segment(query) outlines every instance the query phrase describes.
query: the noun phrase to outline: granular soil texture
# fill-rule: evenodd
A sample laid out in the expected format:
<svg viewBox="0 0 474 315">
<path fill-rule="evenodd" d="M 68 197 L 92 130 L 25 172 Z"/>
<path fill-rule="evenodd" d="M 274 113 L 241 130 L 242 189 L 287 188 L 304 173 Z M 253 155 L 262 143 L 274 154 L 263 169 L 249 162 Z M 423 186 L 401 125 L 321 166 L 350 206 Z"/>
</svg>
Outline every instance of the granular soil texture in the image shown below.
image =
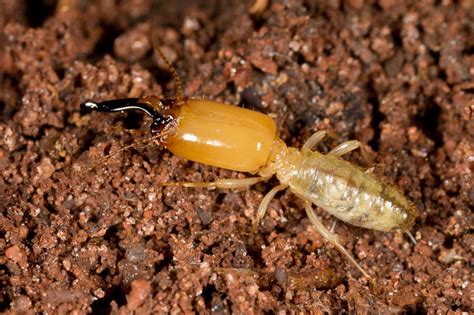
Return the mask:
<svg viewBox="0 0 474 315">
<path fill-rule="evenodd" d="M 473 260 L 474 80 L 474 11 L 472 1 L 333 0 L 329 1 L 275 0 L 268 4 L 237 1 L 162 1 L 140 0 L 118 1 L 48 0 L 30 1 L 2 0 L 0 11 L 0 83 L 0 311 L 9 314 L 74 313 L 271 313 L 275 312 L 385 314 L 391 313 L 466 314 L 474 312 Z M 288 191 L 277 194 L 256 233 L 251 225 L 261 198 L 278 182 L 274 180 L 239 190 L 211 190 L 164 186 L 160 183 L 182 181 L 211 181 L 218 178 L 243 178 L 248 175 L 181 160 L 158 146 L 142 143 L 102 161 L 105 155 L 147 137 L 150 120 L 139 113 L 113 114 L 80 112 L 79 104 L 90 99 L 99 100 L 150 95 L 173 97 L 176 84 L 165 65 L 154 52 L 151 37 L 156 40 L 184 82 L 185 94 L 242 106 L 268 114 L 277 122 L 279 135 L 290 146 L 299 147 L 315 130 L 329 129 L 338 136 L 318 147 L 324 153 L 342 141 L 357 139 L 368 145 L 379 178 L 393 183 L 416 205 L 417 217 L 412 231 L 416 244 L 400 233 L 385 233 L 350 226 L 316 208 L 326 226 L 333 227 L 344 245 L 377 282 L 374 287 L 312 228 L 299 199 Z M 357 151 L 346 158 L 354 163 L 364 165 Z"/>
</svg>

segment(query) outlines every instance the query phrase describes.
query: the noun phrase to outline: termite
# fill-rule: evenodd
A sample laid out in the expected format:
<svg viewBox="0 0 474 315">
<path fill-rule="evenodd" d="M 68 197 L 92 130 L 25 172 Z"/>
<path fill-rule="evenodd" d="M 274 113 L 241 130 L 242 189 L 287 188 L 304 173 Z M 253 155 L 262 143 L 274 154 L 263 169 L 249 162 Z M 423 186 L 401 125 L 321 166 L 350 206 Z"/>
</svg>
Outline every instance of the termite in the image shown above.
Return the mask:
<svg viewBox="0 0 474 315">
<path fill-rule="evenodd" d="M 213 182 L 192 183 L 188 182 L 173 183 L 179 186 L 213 188 L 244 188 L 267 180 L 275 174 L 280 183 L 265 195 L 258 208 L 254 222 L 255 229 L 263 217 L 271 201 L 278 192 L 287 188 L 304 201 L 304 209 L 313 226 L 327 241 L 331 243 L 366 277 L 372 281 L 370 276 L 341 244 L 336 234 L 327 229 L 312 208 L 312 203 L 343 221 L 356 226 L 382 231 L 397 231 L 408 232 L 414 223 L 415 215 L 415 207 L 392 185 L 379 180 L 376 176 L 342 159 L 341 156 L 358 148 L 363 150 L 363 144 L 355 140 L 345 142 L 338 145 L 326 155 L 312 149 L 329 133 L 323 130 L 315 132 L 303 145 L 301 149 L 289 147 L 278 137 L 275 121 L 267 115 L 247 109 L 206 99 L 188 98 L 184 96 L 180 79 L 172 65 L 168 62 L 159 48 L 154 46 L 164 60 L 176 80 L 177 97 L 173 99 L 160 99 L 155 96 L 111 100 L 102 102 L 88 101 L 80 105 L 82 108 L 103 112 L 120 112 L 130 110 L 141 110 L 152 118 L 150 129 L 152 135 L 149 139 L 166 148 L 176 155 L 188 160 L 230 170 L 250 173 L 258 176 L 241 179 L 219 179 Z"/>
</svg>

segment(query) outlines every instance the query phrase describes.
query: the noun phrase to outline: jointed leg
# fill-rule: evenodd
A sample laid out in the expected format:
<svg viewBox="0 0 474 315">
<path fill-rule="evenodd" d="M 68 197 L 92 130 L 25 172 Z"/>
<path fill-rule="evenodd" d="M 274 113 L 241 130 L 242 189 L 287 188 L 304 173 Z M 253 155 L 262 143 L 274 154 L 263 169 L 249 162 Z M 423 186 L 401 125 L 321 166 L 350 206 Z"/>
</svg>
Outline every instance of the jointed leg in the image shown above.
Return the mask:
<svg viewBox="0 0 474 315">
<path fill-rule="evenodd" d="M 204 188 L 213 189 L 217 188 L 226 189 L 232 189 L 243 188 L 251 186 L 259 182 L 264 181 L 268 179 L 268 177 L 250 177 L 252 178 L 236 179 L 218 179 L 212 182 L 185 182 L 163 183 L 160 185 L 165 186 L 176 186 L 192 188 Z"/>
<path fill-rule="evenodd" d="M 309 218 L 312 223 L 314 228 L 329 242 L 333 244 L 354 266 L 358 268 L 361 273 L 371 281 L 373 280 L 369 275 L 357 262 L 351 255 L 340 243 L 336 234 L 333 233 L 326 228 L 314 212 L 310 203 L 305 201 L 305 210 Z"/>
<path fill-rule="evenodd" d="M 375 167 L 371 167 L 365 170 L 366 175 L 367 174 L 373 174 L 374 170 L 375 172 Z"/>
<path fill-rule="evenodd" d="M 302 149 L 306 148 L 311 150 L 312 149 L 322 140 L 326 137 L 328 131 L 322 130 L 319 131 L 315 132 L 311 137 L 307 139 L 305 143 L 303 144 Z"/>
<path fill-rule="evenodd" d="M 414 245 L 418 244 L 417 243 L 416 239 L 415 238 L 411 233 L 410 231 L 405 231 L 405 233 Z"/>
<path fill-rule="evenodd" d="M 355 140 L 350 140 L 352 141 L 347 141 L 340 144 L 333 149 L 328 153 L 328 155 L 332 155 L 340 157 L 341 156 L 354 150 L 358 148 L 360 148 L 362 157 L 366 162 L 366 163 L 370 163 L 371 161 L 370 156 L 369 158 L 368 152 L 364 144 L 359 141 Z"/>
<path fill-rule="evenodd" d="M 262 200 L 258 208 L 255 220 L 253 225 L 254 231 L 256 231 L 259 223 L 265 214 L 270 202 L 278 192 L 287 188 L 287 186 L 285 185 L 280 185 L 276 186 L 267 193 Z"/>
<path fill-rule="evenodd" d="M 328 155 L 332 155 L 340 157 L 341 156 L 354 150 L 358 148 L 362 148 L 363 147 L 362 143 L 356 140 L 350 140 L 352 141 L 347 141 L 340 144 L 331 150 L 328 154 Z"/>
</svg>

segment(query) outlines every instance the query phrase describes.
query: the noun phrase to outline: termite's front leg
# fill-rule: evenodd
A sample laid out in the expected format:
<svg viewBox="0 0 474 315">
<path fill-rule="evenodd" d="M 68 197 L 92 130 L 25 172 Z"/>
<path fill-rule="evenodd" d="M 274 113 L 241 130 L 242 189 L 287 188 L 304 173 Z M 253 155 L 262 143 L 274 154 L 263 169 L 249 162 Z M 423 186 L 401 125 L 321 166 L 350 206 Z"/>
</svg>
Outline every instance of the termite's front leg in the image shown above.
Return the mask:
<svg viewBox="0 0 474 315">
<path fill-rule="evenodd" d="M 268 179 L 268 177 L 250 177 L 252 178 L 236 179 L 218 179 L 212 182 L 185 182 L 163 183 L 160 185 L 165 186 L 175 186 L 193 188 L 204 188 L 213 189 L 217 188 L 224 189 L 230 189 L 245 188 L 253 185 L 259 182 L 264 181 Z"/>
<path fill-rule="evenodd" d="M 337 235 L 328 230 L 323 224 L 316 214 L 315 214 L 310 202 L 306 201 L 305 204 L 305 210 L 313 226 L 321 235 L 325 239 L 329 242 L 333 244 L 358 270 L 366 277 L 371 281 L 373 281 L 369 275 L 357 262 L 347 250 L 343 247 L 338 238 Z"/>
</svg>

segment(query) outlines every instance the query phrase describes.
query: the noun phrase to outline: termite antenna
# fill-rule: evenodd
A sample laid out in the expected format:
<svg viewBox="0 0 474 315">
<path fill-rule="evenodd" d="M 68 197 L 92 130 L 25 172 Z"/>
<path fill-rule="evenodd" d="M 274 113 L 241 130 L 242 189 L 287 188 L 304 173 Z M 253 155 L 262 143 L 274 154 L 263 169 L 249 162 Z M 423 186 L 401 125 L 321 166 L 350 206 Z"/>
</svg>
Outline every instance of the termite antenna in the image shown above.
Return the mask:
<svg viewBox="0 0 474 315">
<path fill-rule="evenodd" d="M 168 69 L 171 73 L 176 82 L 176 94 L 177 92 L 176 99 L 178 103 L 178 104 L 182 103 L 184 99 L 184 95 L 182 83 L 180 78 L 175 68 L 165 56 L 156 41 L 152 39 L 152 43 L 155 50 L 157 51 L 161 58 L 165 63 Z"/>
<path fill-rule="evenodd" d="M 159 135 L 153 135 L 152 137 L 146 138 L 143 140 L 126 146 L 112 152 L 106 155 L 93 163 L 91 163 L 87 169 L 92 170 L 100 164 L 106 161 L 117 154 L 121 152 L 125 151 L 129 149 L 138 147 L 141 145 L 143 146 L 140 148 L 145 148 L 151 144 L 153 140 L 159 139 Z"/>
</svg>

